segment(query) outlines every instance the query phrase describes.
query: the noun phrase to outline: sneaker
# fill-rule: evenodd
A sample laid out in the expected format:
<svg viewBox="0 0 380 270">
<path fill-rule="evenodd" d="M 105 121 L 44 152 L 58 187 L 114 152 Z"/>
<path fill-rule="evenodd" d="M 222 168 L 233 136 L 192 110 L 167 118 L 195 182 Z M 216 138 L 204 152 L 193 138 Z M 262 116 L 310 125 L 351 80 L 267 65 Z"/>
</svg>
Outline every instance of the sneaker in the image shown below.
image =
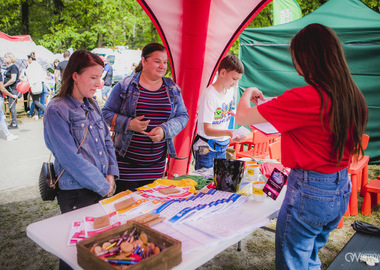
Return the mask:
<svg viewBox="0 0 380 270">
<path fill-rule="evenodd" d="M 8 129 L 17 129 L 18 128 L 17 124 L 11 124 L 13 123 L 9 124 L 8 127 L 7 125 Z"/>
<path fill-rule="evenodd" d="M 34 115 L 33 118 L 33 119 L 38 120 L 39 119 L 38 115 Z"/>
<path fill-rule="evenodd" d="M 7 136 L 7 141 L 12 141 L 18 139 L 18 136 L 11 133 Z"/>
</svg>

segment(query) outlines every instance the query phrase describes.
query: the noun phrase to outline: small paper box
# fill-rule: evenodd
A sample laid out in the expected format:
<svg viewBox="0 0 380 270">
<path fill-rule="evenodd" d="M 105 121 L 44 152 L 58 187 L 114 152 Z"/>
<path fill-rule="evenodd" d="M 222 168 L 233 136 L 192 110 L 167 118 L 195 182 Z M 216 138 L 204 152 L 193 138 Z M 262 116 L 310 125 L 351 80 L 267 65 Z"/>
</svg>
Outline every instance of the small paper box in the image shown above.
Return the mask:
<svg viewBox="0 0 380 270">
<path fill-rule="evenodd" d="M 112 270 L 117 269 L 121 269 L 115 267 L 111 264 L 99 258 L 94 254 L 90 252 L 91 247 L 95 244 L 103 243 L 119 235 L 122 235 L 126 230 L 130 231 L 135 227 L 138 233 L 144 232 L 147 234 L 149 241 L 160 247 L 161 252 L 144 259 L 135 265 L 130 265 L 128 269 L 136 270 L 143 269 L 150 269 L 163 270 L 170 269 L 182 262 L 181 242 L 164 234 L 163 234 L 144 225 L 133 222 L 118 227 L 83 240 L 77 243 L 77 257 L 78 263 L 83 269 L 100 270 L 108 269 Z"/>
</svg>

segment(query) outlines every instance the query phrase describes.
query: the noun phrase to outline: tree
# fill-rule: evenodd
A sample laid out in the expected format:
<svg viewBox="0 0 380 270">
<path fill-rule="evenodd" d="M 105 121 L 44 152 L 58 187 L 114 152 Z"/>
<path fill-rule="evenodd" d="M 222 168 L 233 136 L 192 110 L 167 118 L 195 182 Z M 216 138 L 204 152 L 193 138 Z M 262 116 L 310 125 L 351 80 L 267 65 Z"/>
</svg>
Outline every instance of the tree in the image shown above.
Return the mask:
<svg viewBox="0 0 380 270">
<path fill-rule="evenodd" d="M 146 44 L 152 42 L 161 42 L 157 32 L 152 22 L 139 5 L 136 0 L 0 0 L 0 30 L 10 35 L 30 34 L 36 44 L 44 46 L 54 52 L 61 52 L 71 47 L 75 49 L 82 48 L 90 50 L 96 47 L 106 46 L 111 47 L 119 45 L 125 45 L 132 49 L 141 48 Z M 272 3 L 269 3 L 247 27 L 263 27 L 272 25 Z M 298 0 L 304 16 L 312 12 L 328 0 Z M 380 8 L 380 0 L 362 0 L 366 5 L 378 12 Z M 233 46 L 231 50 L 237 56 L 239 40 Z"/>
</svg>

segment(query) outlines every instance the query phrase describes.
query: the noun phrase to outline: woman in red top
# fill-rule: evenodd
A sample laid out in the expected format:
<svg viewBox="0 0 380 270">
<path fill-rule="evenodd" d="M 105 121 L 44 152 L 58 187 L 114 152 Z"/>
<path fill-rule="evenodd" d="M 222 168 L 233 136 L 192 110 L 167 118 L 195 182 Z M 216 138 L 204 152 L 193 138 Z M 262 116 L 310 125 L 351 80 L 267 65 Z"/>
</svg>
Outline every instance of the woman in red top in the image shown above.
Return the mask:
<svg viewBox="0 0 380 270">
<path fill-rule="evenodd" d="M 319 269 L 321 264 L 317 252 L 327 243 L 329 232 L 336 228 L 347 207 L 351 190 L 351 183 L 348 177 L 347 170 L 350 157 L 363 153 L 361 139 L 367 123 L 368 115 L 366 103 L 363 95 L 354 82 L 345 59 L 339 40 L 333 30 L 320 24 L 310 24 L 300 31 L 292 40 L 290 47 L 293 63 L 299 75 L 303 76 L 308 86 L 291 89 L 274 99 L 258 106 L 251 107 L 250 102 L 257 104 L 258 99 L 264 99 L 262 92 L 253 87 L 247 88 L 242 96 L 237 108 L 236 119 L 237 124 L 246 125 L 269 122 L 281 133 L 282 147 L 282 164 L 292 169 L 289 175 L 287 192 L 277 220 L 276 233 L 276 269 Z"/>
</svg>

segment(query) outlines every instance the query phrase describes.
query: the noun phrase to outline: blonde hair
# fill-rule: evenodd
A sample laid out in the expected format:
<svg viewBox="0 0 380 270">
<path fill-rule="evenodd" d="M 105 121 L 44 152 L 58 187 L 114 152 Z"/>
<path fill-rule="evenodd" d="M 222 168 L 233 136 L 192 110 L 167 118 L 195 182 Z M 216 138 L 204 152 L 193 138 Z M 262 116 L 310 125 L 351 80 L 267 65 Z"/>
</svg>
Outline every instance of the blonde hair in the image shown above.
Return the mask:
<svg viewBox="0 0 380 270">
<path fill-rule="evenodd" d="M 4 57 L 6 57 L 10 59 L 12 64 L 16 62 L 16 59 L 13 53 L 9 52 L 5 53 Z"/>
</svg>

